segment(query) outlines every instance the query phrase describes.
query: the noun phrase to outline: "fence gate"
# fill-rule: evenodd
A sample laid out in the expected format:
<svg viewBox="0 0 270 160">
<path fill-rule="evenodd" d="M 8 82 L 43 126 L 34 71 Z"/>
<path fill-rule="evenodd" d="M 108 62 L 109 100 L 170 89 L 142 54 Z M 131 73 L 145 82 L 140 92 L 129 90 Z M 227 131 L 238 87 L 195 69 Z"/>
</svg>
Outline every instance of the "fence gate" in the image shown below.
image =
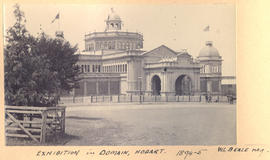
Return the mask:
<svg viewBox="0 0 270 160">
<path fill-rule="evenodd" d="M 5 106 L 5 127 L 6 137 L 18 137 L 25 138 L 30 137 L 33 141 L 43 143 L 46 141 L 46 136 L 50 135 L 54 135 L 63 134 L 65 131 L 65 107 L 61 106 L 62 107 L 39 107 L 19 106 Z"/>
</svg>

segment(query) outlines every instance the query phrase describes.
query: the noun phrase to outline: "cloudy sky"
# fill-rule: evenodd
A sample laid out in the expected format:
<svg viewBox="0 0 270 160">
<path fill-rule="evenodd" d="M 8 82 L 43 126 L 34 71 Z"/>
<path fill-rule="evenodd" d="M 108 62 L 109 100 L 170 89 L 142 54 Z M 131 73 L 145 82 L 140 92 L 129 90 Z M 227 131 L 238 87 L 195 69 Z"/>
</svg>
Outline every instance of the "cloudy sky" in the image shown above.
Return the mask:
<svg viewBox="0 0 270 160">
<path fill-rule="evenodd" d="M 105 20 L 113 7 L 124 23 L 122 31 L 141 32 L 144 37 L 144 50 L 148 51 L 157 47 L 163 44 L 176 51 L 183 49 L 187 49 L 190 54 L 195 58 L 198 56 L 200 49 L 204 47 L 206 40 L 212 40 L 214 45 L 218 50 L 223 59 L 223 76 L 236 75 L 236 56 L 236 52 L 235 5 L 224 4 L 178 5 L 121 5 L 107 4 L 109 5 L 99 5 L 61 4 L 50 4 L 44 5 L 32 4 L 21 4 L 21 9 L 25 12 L 25 16 L 27 21 L 27 28 L 32 34 L 37 35 L 40 30 L 40 26 L 49 35 L 54 36 L 54 32 L 58 29 L 58 21 L 52 22 L 59 11 L 60 15 L 60 30 L 64 31 L 65 38 L 73 44 L 78 44 L 80 50 L 84 50 L 84 34 L 95 31 L 104 31 L 105 27 Z M 4 28 L 6 29 L 14 23 L 13 8 L 13 4 L 4 4 Z M 208 24 L 210 27 L 210 32 L 204 32 L 203 30 Z"/>
</svg>

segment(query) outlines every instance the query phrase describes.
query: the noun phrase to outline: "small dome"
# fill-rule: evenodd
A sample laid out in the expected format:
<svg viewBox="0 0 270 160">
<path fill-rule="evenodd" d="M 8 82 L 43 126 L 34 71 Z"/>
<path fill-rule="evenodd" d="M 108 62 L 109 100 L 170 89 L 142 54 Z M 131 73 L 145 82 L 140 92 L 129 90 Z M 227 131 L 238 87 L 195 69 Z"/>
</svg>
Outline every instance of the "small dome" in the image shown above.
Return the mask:
<svg viewBox="0 0 270 160">
<path fill-rule="evenodd" d="M 214 47 L 213 46 L 212 42 L 211 41 L 207 41 L 206 43 L 206 47 L 202 48 L 199 53 L 199 57 L 220 57 L 218 50 Z"/>
<path fill-rule="evenodd" d="M 108 19 L 106 20 L 111 21 L 113 21 L 118 20 L 116 21 L 121 21 L 121 19 L 119 15 L 114 12 L 113 7 L 111 10 L 111 14 L 108 15 Z"/>
</svg>

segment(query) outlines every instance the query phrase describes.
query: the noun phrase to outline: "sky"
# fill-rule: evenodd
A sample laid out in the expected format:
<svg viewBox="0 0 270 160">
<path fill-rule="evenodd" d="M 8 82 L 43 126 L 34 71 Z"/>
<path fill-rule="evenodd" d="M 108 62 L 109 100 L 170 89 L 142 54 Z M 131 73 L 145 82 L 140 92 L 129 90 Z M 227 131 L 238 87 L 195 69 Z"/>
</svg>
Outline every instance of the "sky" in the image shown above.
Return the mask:
<svg viewBox="0 0 270 160">
<path fill-rule="evenodd" d="M 144 38 L 144 46 L 143 50 L 148 51 L 160 46 L 165 45 L 175 51 L 180 51 L 185 48 L 195 59 L 198 56 L 199 52 L 205 45 L 205 41 L 209 40 L 213 41 L 213 46 L 217 48 L 223 60 L 222 76 L 236 76 L 236 16 L 235 6 L 231 4 L 188 4 L 184 5 L 176 4 L 167 5 L 161 4 L 157 5 L 151 4 L 142 4 L 138 5 L 130 4 L 101 4 L 97 5 L 77 4 L 21 4 L 21 10 L 25 11 L 26 27 L 31 34 L 36 35 L 40 32 L 40 27 L 48 35 L 54 36 L 55 31 L 59 29 L 64 32 L 65 39 L 69 41 L 72 45 L 78 44 L 80 51 L 84 50 L 84 34 L 92 32 L 103 32 L 105 28 L 105 21 L 112 8 L 120 16 L 123 23 L 122 31 L 138 32 L 142 33 Z M 5 30 L 14 24 L 15 20 L 13 13 L 14 8 L 12 4 L 4 4 L 4 28 Z M 57 13 L 60 13 L 60 19 L 51 24 Z M 211 29 L 205 33 L 204 28 L 209 25 Z"/>
</svg>

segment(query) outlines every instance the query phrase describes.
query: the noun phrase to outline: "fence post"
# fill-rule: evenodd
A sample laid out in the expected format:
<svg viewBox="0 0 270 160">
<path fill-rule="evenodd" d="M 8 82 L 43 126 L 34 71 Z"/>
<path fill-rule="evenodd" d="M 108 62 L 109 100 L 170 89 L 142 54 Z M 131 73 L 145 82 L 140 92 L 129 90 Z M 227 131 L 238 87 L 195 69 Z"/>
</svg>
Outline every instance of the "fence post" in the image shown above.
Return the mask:
<svg viewBox="0 0 270 160">
<path fill-rule="evenodd" d="M 155 103 L 156 101 L 156 94 L 155 96 Z"/>
<path fill-rule="evenodd" d="M 201 103 L 201 96 L 200 94 L 199 100 Z"/>
<path fill-rule="evenodd" d="M 166 93 L 166 102 L 168 102 L 168 95 Z"/>
<path fill-rule="evenodd" d="M 132 102 L 132 93 L 130 96 L 130 102 Z"/>
<path fill-rule="evenodd" d="M 179 101 L 179 95 L 176 97 L 178 97 L 177 100 L 178 103 Z"/>
<path fill-rule="evenodd" d="M 189 94 L 189 103 L 191 100 L 191 98 Z"/>
<path fill-rule="evenodd" d="M 118 104 L 120 101 L 120 95 L 118 95 Z"/>
<path fill-rule="evenodd" d="M 45 143 L 46 139 L 46 130 L 47 116 L 47 111 L 43 111 L 42 114 L 42 123 L 41 130 L 40 141 L 41 143 Z"/>
<path fill-rule="evenodd" d="M 97 104 L 97 99 L 98 99 L 96 94 L 96 102 Z"/>
<path fill-rule="evenodd" d="M 104 96 L 103 94 L 102 100 L 104 103 Z"/>
<path fill-rule="evenodd" d="M 65 132 L 65 107 L 61 112 L 61 133 L 64 134 Z"/>
</svg>

